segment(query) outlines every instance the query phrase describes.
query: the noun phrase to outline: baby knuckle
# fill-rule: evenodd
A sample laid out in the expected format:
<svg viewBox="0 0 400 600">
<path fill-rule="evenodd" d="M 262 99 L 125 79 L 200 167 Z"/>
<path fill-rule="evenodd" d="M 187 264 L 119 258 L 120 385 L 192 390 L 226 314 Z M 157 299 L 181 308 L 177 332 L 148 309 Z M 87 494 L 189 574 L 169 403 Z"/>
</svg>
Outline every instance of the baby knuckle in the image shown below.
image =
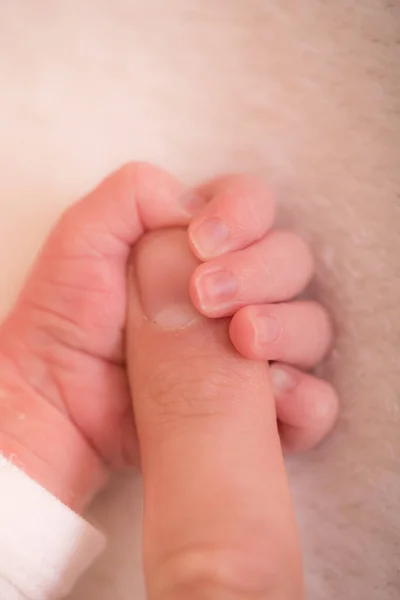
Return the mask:
<svg viewBox="0 0 400 600">
<path fill-rule="evenodd" d="M 314 260 L 309 244 L 300 236 L 292 232 L 286 231 L 280 232 L 281 236 L 280 243 L 286 246 L 290 251 L 290 255 L 296 259 L 296 261 L 302 260 L 306 264 L 308 265 L 310 270 L 313 268 Z"/>
<path fill-rule="evenodd" d="M 151 182 L 153 178 L 158 176 L 160 171 L 158 168 L 150 163 L 144 162 L 136 162 L 132 161 L 125 164 L 121 169 L 121 178 L 125 180 L 127 186 L 131 189 L 135 190 L 140 189 L 149 181 Z"/>
</svg>

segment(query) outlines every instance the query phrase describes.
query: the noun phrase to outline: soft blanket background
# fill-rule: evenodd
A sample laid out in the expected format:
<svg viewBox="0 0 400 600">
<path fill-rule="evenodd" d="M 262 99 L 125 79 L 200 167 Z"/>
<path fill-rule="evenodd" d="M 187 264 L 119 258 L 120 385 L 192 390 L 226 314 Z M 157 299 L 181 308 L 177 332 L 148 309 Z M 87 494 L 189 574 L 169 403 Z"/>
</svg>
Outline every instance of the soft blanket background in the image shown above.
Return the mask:
<svg viewBox="0 0 400 600">
<path fill-rule="evenodd" d="M 281 222 L 298 230 L 312 243 L 318 258 L 318 278 L 313 290 L 333 311 L 338 334 L 337 348 L 321 371 L 339 387 L 342 403 L 341 421 L 333 437 L 320 450 L 288 464 L 303 542 L 310 600 L 391 600 L 400 596 L 400 357 L 400 4 L 395 0 L 280 0 L 145 0 L 47 0 L 1 0 L 0 9 L 0 310 L 4 315 L 46 232 L 62 209 L 114 167 L 129 159 L 147 159 L 163 165 L 192 184 L 222 171 L 249 170 L 265 176 L 281 202 Z M 110 534 L 108 552 L 79 585 L 70 600 L 143 600 L 140 566 L 140 482 L 129 476 L 121 476 L 93 506 L 93 516 Z"/>
</svg>

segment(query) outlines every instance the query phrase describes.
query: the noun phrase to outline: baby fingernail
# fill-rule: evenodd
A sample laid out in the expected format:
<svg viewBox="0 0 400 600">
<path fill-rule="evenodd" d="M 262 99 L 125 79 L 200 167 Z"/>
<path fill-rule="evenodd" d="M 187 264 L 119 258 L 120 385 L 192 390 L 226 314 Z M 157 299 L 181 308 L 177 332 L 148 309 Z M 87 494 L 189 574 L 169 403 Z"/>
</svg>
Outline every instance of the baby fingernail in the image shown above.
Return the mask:
<svg viewBox="0 0 400 600">
<path fill-rule="evenodd" d="M 281 333 L 281 327 L 280 323 L 277 318 L 271 315 L 258 315 L 253 322 L 255 340 L 254 341 L 254 345 L 259 348 L 261 348 L 265 346 L 275 342 L 279 337 Z"/>
<path fill-rule="evenodd" d="M 195 283 L 200 304 L 203 309 L 206 309 L 215 305 L 219 306 L 227 303 L 234 299 L 238 291 L 238 284 L 236 279 L 230 272 L 222 270 L 204 274 Z"/>
<path fill-rule="evenodd" d="M 192 243 L 200 256 L 205 258 L 216 254 L 220 249 L 222 252 L 224 243 L 228 239 L 229 231 L 227 226 L 224 221 L 218 218 L 208 218 L 199 225 L 190 231 L 190 235 Z"/>
<path fill-rule="evenodd" d="M 185 194 L 180 198 L 180 203 L 186 213 L 192 217 L 197 215 L 206 205 L 206 200 L 199 195 L 193 192 L 189 192 Z"/>
<path fill-rule="evenodd" d="M 292 374 L 289 369 L 283 368 L 275 364 L 270 367 L 270 380 L 273 393 L 278 396 L 289 392 L 295 388 L 296 384 L 296 379 Z"/>
</svg>

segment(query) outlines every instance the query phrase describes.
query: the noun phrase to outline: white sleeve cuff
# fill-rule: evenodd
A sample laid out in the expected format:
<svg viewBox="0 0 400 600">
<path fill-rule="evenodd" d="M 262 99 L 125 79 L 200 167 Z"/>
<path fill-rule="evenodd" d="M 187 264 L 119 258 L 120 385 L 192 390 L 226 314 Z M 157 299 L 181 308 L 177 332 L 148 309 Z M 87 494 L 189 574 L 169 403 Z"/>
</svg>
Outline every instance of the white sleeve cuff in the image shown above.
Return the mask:
<svg viewBox="0 0 400 600">
<path fill-rule="evenodd" d="M 80 576 L 92 563 L 105 547 L 105 536 L 76 514 L 11 463 L 0 455 L 0 600 L 53 600 L 65 597 L 71 590 Z"/>
</svg>

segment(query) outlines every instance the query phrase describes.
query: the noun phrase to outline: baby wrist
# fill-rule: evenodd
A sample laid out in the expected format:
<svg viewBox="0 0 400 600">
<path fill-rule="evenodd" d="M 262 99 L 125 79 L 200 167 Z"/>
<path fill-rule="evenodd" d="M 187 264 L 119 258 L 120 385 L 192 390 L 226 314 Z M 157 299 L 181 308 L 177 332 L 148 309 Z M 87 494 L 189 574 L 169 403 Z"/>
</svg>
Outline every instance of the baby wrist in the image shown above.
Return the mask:
<svg viewBox="0 0 400 600">
<path fill-rule="evenodd" d="M 70 420 L 56 408 L 45 400 L 28 391 L 22 384 L 0 381 L 0 454 L 75 512 L 82 513 L 94 496 L 104 486 L 107 476 L 107 470 L 94 450 Z"/>
</svg>

